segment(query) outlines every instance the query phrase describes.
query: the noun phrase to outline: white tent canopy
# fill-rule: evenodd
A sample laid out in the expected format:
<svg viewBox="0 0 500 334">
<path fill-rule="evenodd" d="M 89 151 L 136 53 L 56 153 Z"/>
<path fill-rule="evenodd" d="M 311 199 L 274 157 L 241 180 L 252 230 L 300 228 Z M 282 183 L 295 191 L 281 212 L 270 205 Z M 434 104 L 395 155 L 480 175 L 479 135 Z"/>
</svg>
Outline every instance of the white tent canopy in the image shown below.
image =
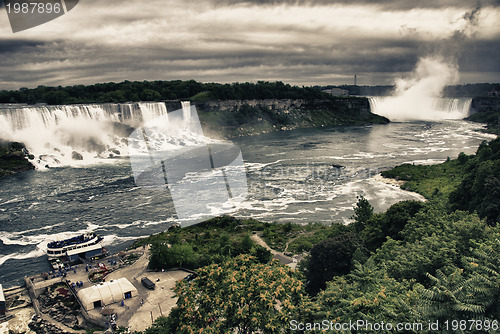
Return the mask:
<svg viewBox="0 0 500 334">
<path fill-rule="evenodd" d="M 137 295 L 137 289 L 125 278 L 121 278 L 113 281 L 103 283 L 87 288 L 80 290 L 77 295 L 86 310 L 91 310 L 95 308 L 116 303 L 128 298 L 131 298 Z"/>
</svg>

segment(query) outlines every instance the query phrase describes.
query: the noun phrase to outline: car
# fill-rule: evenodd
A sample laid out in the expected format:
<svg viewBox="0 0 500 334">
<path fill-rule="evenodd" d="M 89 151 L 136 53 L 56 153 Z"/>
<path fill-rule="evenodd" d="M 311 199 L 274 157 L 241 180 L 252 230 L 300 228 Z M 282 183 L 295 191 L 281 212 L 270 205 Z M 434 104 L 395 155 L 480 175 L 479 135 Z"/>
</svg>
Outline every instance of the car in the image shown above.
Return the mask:
<svg viewBox="0 0 500 334">
<path fill-rule="evenodd" d="M 155 283 L 150 280 L 149 278 L 145 277 L 144 276 L 141 280 L 141 282 L 147 289 L 154 290 L 155 288 Z"/>
<path fill-rule="evenodd" d="M 185 282 L 190 282 L 195 279 L 198 275 L 196 273 L 192 273 L 185 277 L 184 278 L 183 280 L 187 281 Z"/>
</svg>

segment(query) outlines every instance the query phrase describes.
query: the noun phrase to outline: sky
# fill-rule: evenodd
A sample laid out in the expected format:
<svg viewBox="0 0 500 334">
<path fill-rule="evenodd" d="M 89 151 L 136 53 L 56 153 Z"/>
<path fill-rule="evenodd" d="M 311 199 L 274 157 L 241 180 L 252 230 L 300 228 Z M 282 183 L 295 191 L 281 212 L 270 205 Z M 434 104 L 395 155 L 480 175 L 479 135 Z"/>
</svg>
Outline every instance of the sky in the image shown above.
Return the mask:
<svg viewBox="0 0 500 334">
<path fill-rule="evenodd" d="M 421 57 L 438 56 L 459 67 L 459 83 L 500 82 L 500 0 L 485 0 L 480 3 L 468 0 L 377 0 L 304 1 L 240 0 L 80 0 L 79 4 L 66 14 L 45 24 L 17 33 L 12 33 L 5 7 L 0 8 L 0 89 L 32 88 L 39 85 L 60 86 L 127 80 L 195 80 L 203 82 L 234 82 L 279 81 L 300 85 L 352 84 L 356 73 L 358 85 L 393 84 L 397 78 L 408 76 Z"/>
</svg>

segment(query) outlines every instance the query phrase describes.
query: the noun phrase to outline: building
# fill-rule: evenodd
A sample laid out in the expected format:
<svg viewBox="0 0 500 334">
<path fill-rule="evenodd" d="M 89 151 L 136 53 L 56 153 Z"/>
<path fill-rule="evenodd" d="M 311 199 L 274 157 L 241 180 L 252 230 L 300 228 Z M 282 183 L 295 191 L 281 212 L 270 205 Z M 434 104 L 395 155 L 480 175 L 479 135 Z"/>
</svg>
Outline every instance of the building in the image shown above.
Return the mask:
<svg viewBox="0 0 500 334">
<path fill-rule="evenodd" d="M 323 90 L 323 92 L 328 93 L 335 96 L 344 96 L 349 95 L 349 91 L 344 89 L 338 88 L 330 88 L 332 89 L 327 89 Z"/>
<path fill-rule="evenodd" d="M 3 292 L 3 288 L 1 284 L 0 285 L 0 316 L 5 315 L 6 311 L 6 302 L 5 297 Z"/>
<path fill-rule="evenodd" d="M 78 291 L 77 295 L 84 308 L 88 311 L 97 308 L 120 302 L 126 299 L 135 297 L 138 293 L 136 288 L 125 278 L 119 278 L 121 279 L 114 280 L 89 287 Z"/>
</svg>

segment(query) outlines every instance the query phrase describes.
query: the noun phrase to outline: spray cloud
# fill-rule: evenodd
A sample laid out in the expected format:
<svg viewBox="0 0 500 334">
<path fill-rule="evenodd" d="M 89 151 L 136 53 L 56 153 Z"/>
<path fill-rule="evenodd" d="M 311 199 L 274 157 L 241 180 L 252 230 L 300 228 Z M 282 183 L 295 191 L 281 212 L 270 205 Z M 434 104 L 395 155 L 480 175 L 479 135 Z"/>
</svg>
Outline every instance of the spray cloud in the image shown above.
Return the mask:
<svg viewBox="0 0 500 334">
<path fill-rule="evenodd" d="M 377 102 L 375 112 L 394 120 L 404 121 L 411 120 L 431 120 L 465 118 L 468 114 L 468 106 L 463 104 L 449 112 L 449 107 L 443 107 L 443 103 L 439 100 L 445 87 L 452 84 L 456 84 L 459 80 L 459 70 L 457 54 L 459 55 L 464 41 L 474 35 L 479 22 L 479 16 L 481 9 L 479 2 L 474 9 L 464 14 L 455 22 L 460 26 L 447 38 L 442 40 L 434 50 L 427 51 L 425 56 L 420 57 L 413 71 L 408 77 L 397 79 L 393 97 L 387 98 Z"/>
</svg>

